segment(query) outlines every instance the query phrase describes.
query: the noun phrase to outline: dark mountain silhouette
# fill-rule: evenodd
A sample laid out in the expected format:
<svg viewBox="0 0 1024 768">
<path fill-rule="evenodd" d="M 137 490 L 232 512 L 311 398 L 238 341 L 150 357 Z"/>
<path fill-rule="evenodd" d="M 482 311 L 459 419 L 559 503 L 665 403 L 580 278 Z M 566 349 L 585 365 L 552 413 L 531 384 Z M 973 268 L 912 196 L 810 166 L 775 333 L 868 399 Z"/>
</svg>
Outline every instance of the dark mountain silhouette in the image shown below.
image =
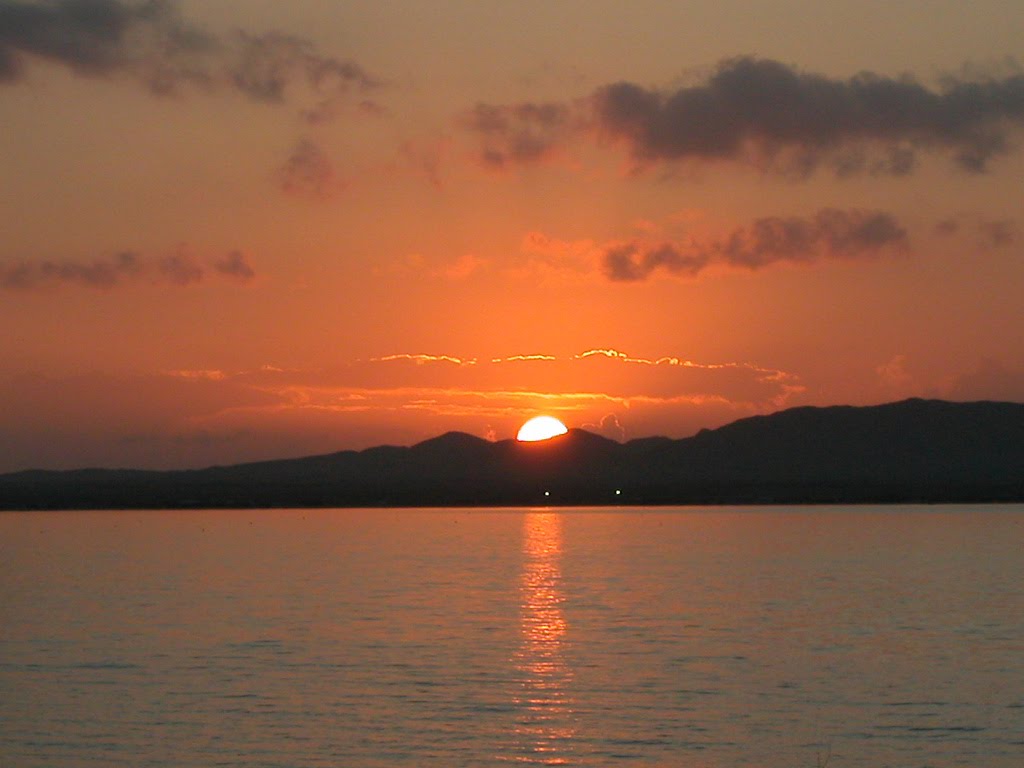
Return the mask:
<svg viewBox="0 0 1024 768">
<path fill-rule="evenodd" d="M 454 431 L 409 447 L 388 446 L 311 457 L 178 471 L 103 470 L 29 471 L 0 475 L 0 509 L 242 507 L 758 503 L 1024 501 L 1024 404 L 987 402 L 957 403 L 914 399 L 876 407 L 803 407 L 741 420 L 685 439 L 645 438 L 621 444 L 579 429 L 540 443 L 490 442 Z"/>
</svg>

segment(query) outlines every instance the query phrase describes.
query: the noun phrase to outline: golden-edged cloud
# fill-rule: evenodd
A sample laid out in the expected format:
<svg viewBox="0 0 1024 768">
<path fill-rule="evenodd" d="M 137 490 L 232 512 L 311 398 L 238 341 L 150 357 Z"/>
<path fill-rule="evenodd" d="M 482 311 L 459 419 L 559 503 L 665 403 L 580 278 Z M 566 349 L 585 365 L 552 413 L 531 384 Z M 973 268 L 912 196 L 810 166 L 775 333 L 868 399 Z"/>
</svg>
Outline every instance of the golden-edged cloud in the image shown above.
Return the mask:
<svg viewBox="0 0 1024 768">
<path fill-rule="evenodd" d="M 226 375 L 232 382 L 275 396 L 277 410 L 297 409 L 324 412 L 420 412 L 471 419 L 517 418 L 530 410 L 544 409 L 577 414 L 579 423 L 594 415 L 599 418 L 614 408 L 625 413 L 635 408 L 698 406 L 714 403 L 750 412 L 780 407 L 804 389 L 798 374 L 750 363 L 703 363 L 672 356 L 651 359 L 631 356 L 613 349 L 593 349 L 568 357 L 540 354 L 527 354 L 481 360 L 448 355 L 399 353 L 357 362 L 336 369 L 316 371 L 258 370 Z M 209 372 L 178 372 L 174 376 L 212 378 Z"/>
<path fill-rule="evenodd" d="M 750 270 L 757 270 L 776 263 L 811 263 L 823 260 L 850 260 L 875 257 L 884 253 L 898 253 L 907 250 L 909 243 L 907 232 L 893 215 L 882 211 L 844 210 L 825 207 L 812 216 L 765 217 L 754 220 L 749 226 L 736 228 L 721 239 L 704 242 L 675 243 L 634 240 L 604 247 L 601 265 L 606 276 L 613 281 L 636 281 L 645 279 L 658 270 L 694 277 L 714 263 Z"/>
<path fill-rule="evenodd" d="M 251 370 L 195 369 L 144 375 L 0 376 L 0 399 L 16 406 L 0 414 L 0 431 L 7 439 L 7 449 L 0 461 L 0 472 L 31 467 L 117 466 L 183 467 L 319 453 L 384 444 L 411 444 L 453 429 L 498 439 L 511 438 L 524 419 L 537 414 L 555 415 L 571 427 L 582 427 L 619 440 L 656 435 L 681 437 L 744 417 L 814 402 L 813 386 L 796 372 L 742 361 L 705 362 L 675 355 L 644 357 L 603 346 L 567 356 L 534 353 L 479 359 L 447 354 L 398 353 L 317 370 L 286 369 L 269 365 Z M 974 373 L 951 379 L 933 393 L 1020 400 L 1024 395 L 1021 372 L 990 361 Z M 874 371 L 891 394 L 909 395 L 905 358 L 900 354 Z"/>
<path fill-rule="evenodd" d="M 612 282 L 640 282 L 659 272 L 693 278 L 711 267 L 720 266 L 752 271 L 778 264 L 810 264 L 826 261 L 854 261 L 904 253 L 910 249 L 909 233 L 893 214 L 877 210 L 823 208 L 810 216 L 775 216 L 759 218 L 716 235 L 686 235 L 673 238 L 658 238 L 653 230 L 641 236 L 601 243 L 592 240 L 568 241 L 550 237 L 540 232 L 530 232 L 524 237 L 521 247 L 524 253 L 543 267 L 579 272 L 599 271 Z"/>
<path fill-rule="evenodd" d="M 320 370 L 283 369 L 272 366 L 240 371 L 216 369 L 172 370 L 155 375 L 92 375 L 69 377 L 10 377 L 0 381 L 0 395 L 20 407 L 0 418 L 0 432 L 11 436 L 12 453 L 0 463 L 0 470 L 59 465 L 78 466 L 90 463 L 149 466 L 187 466 L 321 452 L 393 442 L 408 444 L 454 429 L 483 436 L 512 437 L 524 418 L 541 413 L 557 415 L 572 426 L 590 425 L 605 434 L 628 438 L 652 434 L 681 436 L 746 415 L 774 410 L 802 394 L 804 384 L 795 373 L 743 362 L 703 363 L 673 356 L 642 358 L 604 347 L 566 356 L 533 353 L 478 359 L 446 354 L 397 353 Z"/>
</svg>

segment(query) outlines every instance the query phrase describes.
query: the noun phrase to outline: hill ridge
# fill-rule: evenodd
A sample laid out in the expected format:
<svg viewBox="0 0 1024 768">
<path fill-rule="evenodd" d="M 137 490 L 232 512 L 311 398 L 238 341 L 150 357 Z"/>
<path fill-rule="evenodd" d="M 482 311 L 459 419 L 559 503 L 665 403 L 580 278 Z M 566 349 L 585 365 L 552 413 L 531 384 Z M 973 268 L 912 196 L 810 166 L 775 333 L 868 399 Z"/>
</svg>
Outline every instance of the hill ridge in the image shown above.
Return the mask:
<svg viewBox="0 0 1024 768">
<path fill-rule="evenodd" d="M 746 418 L 684 438 L 641 438 L 621 443 L 576 427 L 558 437 L 536 443 L 494 442 L 454 430 L 409 446 L 385 446 L 302 457 L 184 470 L 89 469 L 60 471 L 30 470 L 0 476 L 0 509 L 500 505 L 553 504 L 865 503 L 870 502 L 1024 501 L 1024 404 L 990 401 L 962 403 L 916 398 L 873 406 L 803 406 Z"/>
</svg>

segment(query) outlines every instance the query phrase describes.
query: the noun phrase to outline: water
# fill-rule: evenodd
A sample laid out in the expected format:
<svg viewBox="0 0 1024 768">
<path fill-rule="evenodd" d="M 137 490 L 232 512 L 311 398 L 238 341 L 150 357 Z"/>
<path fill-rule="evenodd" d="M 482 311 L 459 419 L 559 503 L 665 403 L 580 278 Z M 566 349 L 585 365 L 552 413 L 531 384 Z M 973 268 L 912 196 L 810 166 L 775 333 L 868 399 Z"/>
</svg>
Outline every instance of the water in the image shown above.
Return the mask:
<svg viewBox="0 0 1024 768">
<path fill-rule="evenodd" d="M 345 766 L 606 765 L 788 768 L 1024 766 L 1024 506 L 996 507 L 528 510 L 354 510 L 16 513 L 0 517 L 0 766 Z"/>
</svg>

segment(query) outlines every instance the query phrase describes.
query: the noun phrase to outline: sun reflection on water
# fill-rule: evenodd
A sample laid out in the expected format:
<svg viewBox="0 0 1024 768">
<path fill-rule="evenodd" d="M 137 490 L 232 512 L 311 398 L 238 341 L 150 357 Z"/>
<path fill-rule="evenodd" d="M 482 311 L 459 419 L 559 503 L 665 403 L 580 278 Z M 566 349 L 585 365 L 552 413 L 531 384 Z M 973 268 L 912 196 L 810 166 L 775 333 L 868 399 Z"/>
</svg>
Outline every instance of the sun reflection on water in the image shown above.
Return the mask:
<svg viewBox="0 0 1024 768">
<path fill-rule="evenodd" d="M 567 626 L 562 610 L 563 596 L 561 583 L 562 519 L 558 513 L 539 512 L 524 515 L 523 566 L 520 588 L 521 644 L 513 660 L 521 677 L 514 701 L 517 711 L 516 732 L 519 762 L 530 764 L 561 765 L 568 764 L 572 739 L 574 735 L 572 702 L 568 690 L 572 672 L 564 657 Z"/>
</svg>

